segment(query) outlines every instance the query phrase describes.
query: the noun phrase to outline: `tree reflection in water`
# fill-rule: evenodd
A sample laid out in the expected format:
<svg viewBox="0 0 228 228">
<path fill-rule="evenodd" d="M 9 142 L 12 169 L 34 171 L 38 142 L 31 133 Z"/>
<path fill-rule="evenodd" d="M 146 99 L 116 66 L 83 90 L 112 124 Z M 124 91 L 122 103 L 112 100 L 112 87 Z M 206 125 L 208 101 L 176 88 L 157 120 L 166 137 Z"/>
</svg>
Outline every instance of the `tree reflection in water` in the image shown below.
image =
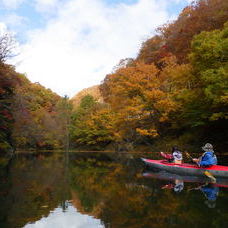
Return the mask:
<svg viewBox="0 0 228 228">
<path fill-rule="evenodd" d="M 220 193 L 216 202 L 216 206 L 210 210 L 204 203 L 205 199 L 201 191 L 206 191 L 213 186 L 205 186 L 183 180 L 184 184 L 184 189 L 177 194 L 173 191 L 161 187 L 165 185 L 175 183 L 175 179 L 168 180 L 156 177 L 149 178 L 149 175 L 142 175 L 142 165 L 136 155 L 128 155 L 93 153 L 83 153 L 69 154 L 69 158 L 64 157 L 61 153 L 20 155 L 13 160 L 8 168 L 1 167 L 0 186 L 0 210 L 1 214 L 0 221 L 0 227 L 14 228 L 19 227 L 59 227 L 55 224 L 61 224 L 61 227 L 79 227 L 79 221 L 81 221 L 83 227 L 168 227 L 188 227 L 192 226 L 197 227 L 211 226 L 226 227 L 228 219 L 227 210 L 228 195 L 227 190 L 224 186 L 220 187 Z M 198 191 L 187 191 L 187 189 L 195 188 L 202 186 Z M 176 178 L 176 185 L 181 183 L 180 179 Z M 77 218 L 78 223 L 74 220 Z"/>
</svg>

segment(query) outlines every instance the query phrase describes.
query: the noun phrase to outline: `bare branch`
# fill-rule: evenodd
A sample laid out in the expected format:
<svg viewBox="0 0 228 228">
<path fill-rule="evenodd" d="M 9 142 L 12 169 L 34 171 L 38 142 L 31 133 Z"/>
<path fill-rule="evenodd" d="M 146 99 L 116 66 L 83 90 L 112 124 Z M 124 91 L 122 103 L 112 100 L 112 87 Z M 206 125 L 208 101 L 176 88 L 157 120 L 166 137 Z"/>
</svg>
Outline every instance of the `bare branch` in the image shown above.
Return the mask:
<svg viewBox="0 0 228 228">
<path fill-rule="evenodd" d="M 15 49 L 16 45 L 16 43 L 13 37 L 10 33 L 6 33 L 2 35 L 0 35 L 0 62 L 4 62 L 8 59 L 13 57 L 14 56 L 13 51 Z"/>
</svg>

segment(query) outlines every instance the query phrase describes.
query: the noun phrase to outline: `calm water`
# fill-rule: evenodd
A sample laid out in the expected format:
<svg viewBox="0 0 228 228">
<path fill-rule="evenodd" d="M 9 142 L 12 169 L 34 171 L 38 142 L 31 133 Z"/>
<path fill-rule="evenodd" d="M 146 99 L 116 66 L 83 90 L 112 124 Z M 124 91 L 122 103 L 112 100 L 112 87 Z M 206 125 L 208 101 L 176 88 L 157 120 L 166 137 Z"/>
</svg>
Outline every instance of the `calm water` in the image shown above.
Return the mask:
<svg viewBox="0 0 228 228">
<path fill-rule="evenodd" d="M 38 154 L 22 154 L 18 155 L 8 163 L 1 157 L 0 182 L 0 228 L 86 228 L 111 227 L 115 228 L 128 227 L 134 228 L 165 227 L 228 227 L 228 181 L 222 180 L 216 185 L 207 183 L 207 178 L 199 179 L 185 178 L 161 172 L 145 170 L 139 158 L 143 155 L 131 154 L 120 155 L 99 153 L 76 153 L 67 155 L 59 153 L 42 153 Z M 220 157 L 224 165 L 228 165 L 227 157 Z"/>
</svg>

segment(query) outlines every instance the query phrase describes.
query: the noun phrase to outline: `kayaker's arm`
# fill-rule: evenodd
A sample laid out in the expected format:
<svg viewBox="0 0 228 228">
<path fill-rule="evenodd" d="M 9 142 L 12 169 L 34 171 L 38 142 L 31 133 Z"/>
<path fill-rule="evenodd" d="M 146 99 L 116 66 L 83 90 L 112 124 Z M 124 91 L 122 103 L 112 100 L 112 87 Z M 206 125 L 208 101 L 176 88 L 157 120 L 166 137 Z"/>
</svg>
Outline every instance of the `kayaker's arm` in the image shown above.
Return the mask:
<svg viewBox="0 0 228 228">
<path fill-rule="evenodd" d="M 186 150 L 185 152 L 186 156 L 194 162 L 197 163 L 198 167 L 201 159 L 201 158 L 196 159 L 198 158 L 193 158 Z"/>
<path fill-rule="evenodd" d="M 194 161 L 200 168 L 200 160 L 202 159 L 197 158 L 199 159 L 195 158 L 192 158 L 193 163 Z"/>
</svg>

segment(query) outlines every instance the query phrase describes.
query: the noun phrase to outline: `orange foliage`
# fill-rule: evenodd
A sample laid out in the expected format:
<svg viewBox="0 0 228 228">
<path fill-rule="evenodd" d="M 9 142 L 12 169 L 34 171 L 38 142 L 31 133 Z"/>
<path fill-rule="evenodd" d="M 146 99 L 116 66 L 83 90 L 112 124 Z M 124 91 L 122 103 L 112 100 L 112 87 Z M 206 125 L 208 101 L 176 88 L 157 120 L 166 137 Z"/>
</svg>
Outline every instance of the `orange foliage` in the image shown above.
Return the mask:
<svg viewBox="0 0 228 228">
<path fill-rule="evenodd" d="M 228 1 L 220 0 L 201 0 L 199 1 L 193 2 L 190 6 L 186 7 L 179 16 L 177 20 L 170 24 L 164 26 L 158 29 L 161 33 L 161 35 L 164 39 L 166 44 L 166 48 L 167 52 L 170 52 L 176 56 L 179 62 L 186 62 L 188 53 L 191 51 L 191 43 L 193 36 L 198 34 L 203 31 L 209 31 L 222 28 L 224 23 L 228 20 Z"/>
<path fill-rule="evenodd" d="M 108 102 L 113 110 L 118 113 L 116 121 L 116 131 L 118 136 L 123 139 L 124 138 L 135 137 L 135 135 L 141 135 L 153 137 L 158 136 L 158 130 L 160 123 L 168 120 L 168 114 L 175 110 L 176 106 L 167 92 L 164 86 L 164 80 L 166 80 L 161 74 L 160 70 L 153 64 L 151 65 L 147 65 L 143 63 L 136 63 L 135 66 L 123 68 L 119 69 L 114 73 L 107 76 L 101 86 L 101 90 L 104 97 L 105 102 Z"/>
</svg>

